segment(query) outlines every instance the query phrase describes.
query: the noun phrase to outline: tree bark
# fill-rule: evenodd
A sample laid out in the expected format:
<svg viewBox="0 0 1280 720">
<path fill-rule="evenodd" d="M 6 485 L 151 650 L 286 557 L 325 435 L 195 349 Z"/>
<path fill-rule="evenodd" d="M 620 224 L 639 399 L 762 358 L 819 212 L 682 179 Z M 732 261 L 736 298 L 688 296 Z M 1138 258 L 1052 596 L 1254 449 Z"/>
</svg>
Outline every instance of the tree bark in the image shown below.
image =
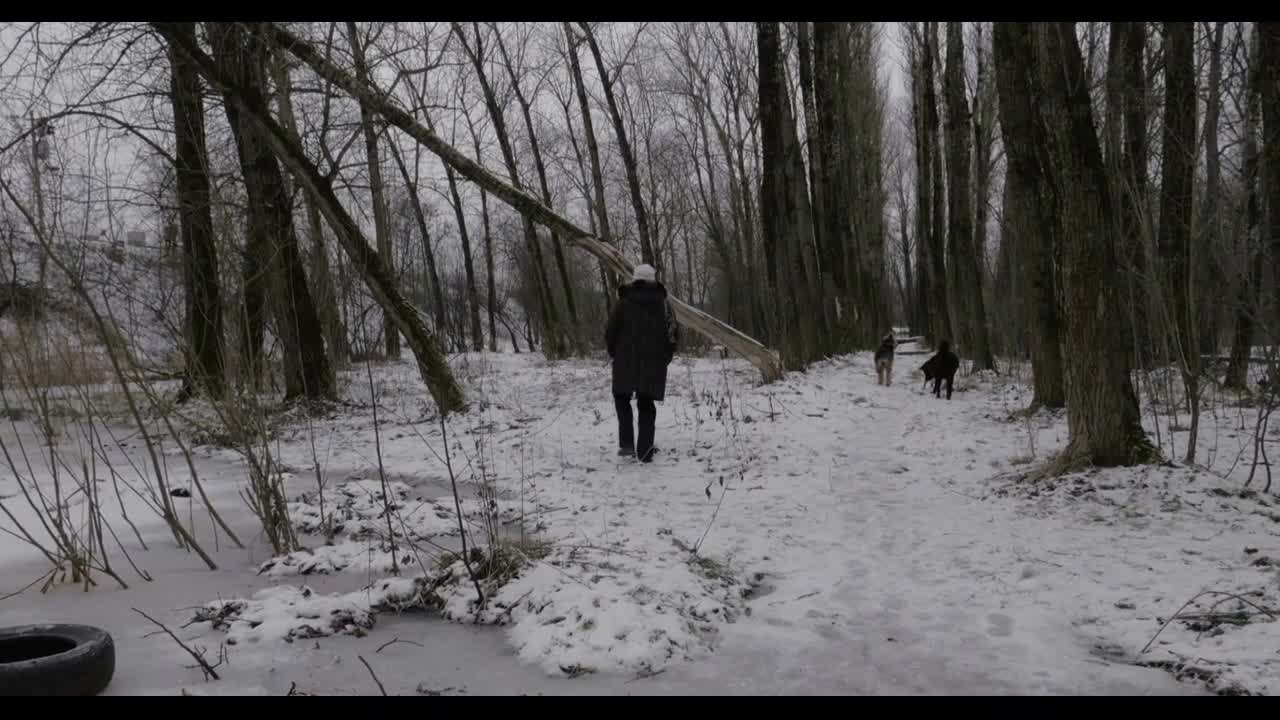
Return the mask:
<svg viewBox="0 0 1280 720">
<path fill-rule="evenodd" d="M 322 77 L 352 94 L 364 97 L 383 118 L 409 135 L 461 174 L 500 198 L 523 216 L 548 227 L 555 227 L 567 240 L 601 260 L 617 272 L 629 277 L 633 271 L 633 265 L 612 246 L 592 236 L 524 191 L 503 181 L 450 146 L 375 89 L 361 83 L 328 61 L 308 43 L 279 26 L 273 26 L 274 35 L 278 42 Z M 673 296 L 668 296 L 679 322 L 751 361 L 769 382 L 782 376 L 782 365 L 777 354 L 746 335 Z"/>
<path fill-rule="evenodd" d="M 261 98 L 248 93 L 193 42 L 186 41 L 172 30 L 172 23 L 156 23 L 151 25 L 196 65 L 207 81 L 217 86 L 270 144 L 273 152 L 291 167 L 294 174 L 317 199 L 339 241 L 378 303 L 394 310 L 393 317 L 418 361 L 420 373 L 442 414 L 467 409 L 464 396 L 434 338 L 426 329 L 419 315 L 403 297 L 377 252 L 369 246 L 360 229 L 338 199 L 329 180 L 323 177 L 305 153 L 272 118 Z M 272 37 L 306 63 L 328 64 L 312 47 L 307 54 L 299 48 L 296 39 L 269 25 Z M 374 100 L 375 109 L 383 102 L 378 96 L 366 92 L 366 100 Z M 351 77 L 343 74 L 344 86 L 360 87 Z M 412 122 L 408 115 L 400 111 L 401 119 Z"/>
<path fill-rule="evenodd" d="M 203 103 L 198 72 L 180 53 L 171 48 L 169 54 L 171 73 L 171 99 L 176 140 L 175 155 L 175 170 L 183 251 L 183 265 L 187 304 L 187 348 L 185 370 L 180 398 L 191 397 L 199 388 L 214 400 L 223 398 L 225 386 L 222 313 L 218 273 L 218 265 L 211 210 Z M 191 22 L 175 23 L 175 29 L 194 43 L 195 25 Z"/>
</svg>

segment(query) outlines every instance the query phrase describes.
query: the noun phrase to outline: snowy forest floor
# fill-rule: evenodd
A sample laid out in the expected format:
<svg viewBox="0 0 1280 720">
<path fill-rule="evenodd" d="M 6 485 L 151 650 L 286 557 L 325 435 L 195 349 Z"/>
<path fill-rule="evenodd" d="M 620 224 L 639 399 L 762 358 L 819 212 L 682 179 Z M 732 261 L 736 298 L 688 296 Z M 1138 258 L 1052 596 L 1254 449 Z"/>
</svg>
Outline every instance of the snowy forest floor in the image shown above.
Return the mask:
<svg viewBox="0 0 1280 720">
<path fill-rule="evenodd" d="M 489 513 L 530 562 L 476 613 L 469 581 L 442 586 L 438 613 L 396 613 L 415 576 L 439 572 L 439 548 L 457 549 L 458 536 L 440 424 L 411 362 L 373 366 L 378 436 L 365 367 L 343 373 L 342 403 L 325 417 L 284 416 L 273 441 L 304 552 L 275 559 L 239 495 L 247 467 L 237 451 L 211 443 L 194 448 L 195 465 L 211 498 L 248 546 L 239 550 L 215 536 L 198 508 L 180 507 L 221 567 L 209 572 L 189 553 L 176 550 L 162 523 L 133 513 L 150 550 L 124 543 L 153 580 L 118 589 L 105 577 L 89 594 L 66 584 L 0 599 L 0 625 L 71 621 L 105 627 L 115 638 L 118 660 L 111 693 L 375 694 L 374 674 L 388 693 L 1121 694 L 1275 693 L 1280 679 L 1280 623 L 1257 609 L 1280 608 L 1280 499 L 1242 491 L 1248 466 L 1230 459 L 1252 443 L 1252 411 L 1228 405 L 1204 417 L 1200 443 L 1209 468 L 1162 466 L 1085 472 L 1044 482 L 1022 477 L 1067 441 L 1064 413 L 1025 415 L 1030 389 L 994 375 L 961 377 L 951 402 L 923 392 L 916 369 L 924 356 L 901 356 L 892 387 L 877 386 L 869 352 L 827 361 L 764 387 L 746 362 L 677 358 L 657 420 L 658 457 L 650 466 L 618 456 L 607 363 L 585 360 L 549 364 L 538 356 L 474 354 L 451 358 L 473 401 L 471 411 L 448 420 L 451 457 L 469 522 Z M 0 598 L 47 571 L 37 552 L 7 535 L 0 537 Z M 219 680 L 206 681 L 185 652 L 131 608 L 154 616 L 213 659 L 226 642 Z M 315 464 L 319 465 L 333 541 L 320 536 Z M 3 473 L 0 498 L 23 519 L 14 476 Z M 397 511 L 387 533 L 377 447 Z M 1166 620 L 1204 589 L 1234 594 L 1205 597 L 1160 631 Z M 9 443 L 32 431 L 15 421 L 1 430 Z M 166 447 L 171 483 L 187 465 Z M 481 474 L 498 490 L 491 504 L 478 485 Z"/>
</svg>

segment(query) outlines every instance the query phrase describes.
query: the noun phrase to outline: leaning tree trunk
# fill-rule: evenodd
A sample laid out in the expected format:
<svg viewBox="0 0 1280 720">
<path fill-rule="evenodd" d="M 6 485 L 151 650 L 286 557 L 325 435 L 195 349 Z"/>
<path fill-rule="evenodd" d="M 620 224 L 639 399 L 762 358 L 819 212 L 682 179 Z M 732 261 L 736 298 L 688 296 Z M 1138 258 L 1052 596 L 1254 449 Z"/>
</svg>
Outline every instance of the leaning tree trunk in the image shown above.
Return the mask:
<svg viewBox="0 0 1280 720">
<path fill-rule="evenodd" d="M 1065 372 L 1070 439 L 1058 465 L 1065 469 L 1087 462 L 1099 466 L 1128 465 L 1151 461 L 1159 456 L 1142 429 L 1136 396 L 1130 380 L 1130 360 L 1119 340 L 1128 328 L 1120 312 L 1099 312 L 1099 308 L 1123 308 L 1123 293 L 1117 279 L 1118 251 L 1112 206 L 1075 27 L 1071 22 L 1049 23 L 998 23 L 995 33 L 1022 47 L 1011 55 L 1027 57 L 1026 65 L 1035 69 L 1032 81 L 1043 90 L 1035 107 L 1035 122 L 1042 127 L 1048 141 L 1035 148 L 1041 170 L 1055 189 L 1050 213 L 1060 224 L 1061 301 L 1065 333 Z"/>
<path fill-rule="evenodd" d="M 612 246 L 599 240 L 519 188 L 505 182 L 446 143 L 373 87 L 359 82 L 329 61 L 309 43 L 279 26 L 273 26 L 274 38 L 322 77 L 354 95 L 362 97 L 390 124 L 402 130 L 464 176 L 503 200 L 524 217 L 559 231 L 565 239 L 596 257 L 616 272 L 629 277 L 633 271 L 633 264 Z M 678 321 L 748 360 L 759 369 L 767 382 L 781 378 L 783 369 L 778 355 L 748 336 L 673 296 L 668 296 Z"/>
<path fill-rule="evenodd" d="M 283 175 L 262 133 L 240 110 L 224 90 L 226 112 L 239 157 L 249 205 L 249 233 L 251 246 L 258 254 L 259 280 L 266 278 L 270 285 L 278 332 L 283 347 L 286 400 L 297 397 L 326 398 L 333 395 L 334 380 L 323 341 L 323 331 L 310 294 L 298 250 L 291 203 Z M 223 71 L 233 78 L 250 103 L 267 106 L 263 91 L 268 54 L 263 44 L 265 38 L 253 36 L 236 23 L 210 23 L 209 34 Z"/>
<path fill-rule="evenodd" d="M 234 77 L 221 68 L 195 43 L 174 32 L 172 23 L 151 23 L 155 29 L 197 66 L 202 76 L 223 91 L 224 95 L 269 143 L 273 152 L 288 165 L 307 191 L 315 196 L 352 264 L 361 274 L 372 295 L 381 306 L 393 310 L 392 316 L 417 359 L 421 376 L 442 414 L 464 410 L 467 406 L 464 396 L 434 338 L 427 330 L 416 310 L 405 300 L 378 253 L 370 247 L 362 231 L 334 193 L 331 181 L 322 175 L 303 150 L 272 117 L 262 100 L 240 86 Z M 296 56 L 307 62 L 326 62 L 310 47 L 310 55 L 299 49 L 296 39 L 273 28 L 272 37 Z M 356 86 L 355 81 L 344 75 L 345 85 Z M 412 122 L 408 115 L 400 111 L 402 121 Z M 366 99 L 379 100 L 371 93 L 366 93 Z"/>
<path fill-rule="evenodd" d="M 392 250 L 387 208 L 376 131 L 373 125 L 372 115 L 366 103 L 360 102 L 361 128 L 365 145 L 378 253 L 384 258 L 390 272 L 394 275 L 394 254 Z M 364 47 L 360 44 L 358 32 L 354 22 L 347 21 L 346 25 L 356 77 L 366 82 L 369 77 Z M 394 324 L 385 311 L 383 320 L 385 353 L 387 358 L 396 359 L 400 358 L 400 338 Z"/>
<path fill-rule="evenodd" d="M 170 48 L 171 94 L 176 142 L 175 153 L 175 171 L 184 260 L 183 265 L 187 304 L 187 356 L 180 398 L 190 397 L 200 388 L 212 399 L 221 399 L 225 389 L 222 314 L 218 278 L 218 266 L 210 203 L 210 189 L 203 106 L 198 72 L 180 53 Z M 194 22 L 176 23 L 176 30 L 193 41 L 195 36 Z"/>
</svg>

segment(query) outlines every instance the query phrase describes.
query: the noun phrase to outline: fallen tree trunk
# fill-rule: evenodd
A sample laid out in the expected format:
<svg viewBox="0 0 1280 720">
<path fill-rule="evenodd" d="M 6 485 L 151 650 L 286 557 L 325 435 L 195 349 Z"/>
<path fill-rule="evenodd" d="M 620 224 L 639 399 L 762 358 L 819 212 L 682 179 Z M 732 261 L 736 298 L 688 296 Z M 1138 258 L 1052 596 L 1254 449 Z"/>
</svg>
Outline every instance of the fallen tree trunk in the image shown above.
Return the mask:
<svg viewBox="0 0 1280 720">
<path fill-rule="evenodd" d="M 519 213 L 561 235 L 578 247 L 593 255 L 615 272 L 629 277 L 634 269 L 632 263 L 616 249 L 560 215 L 531 195 L 510 185 L 445 142 L 373 87 L 359 81 L 329 61 L 309 43 L 275 24 L 270 24 L 275 42 L 307 65 L 321 77 L 343 89 L 429 150 L 460 174 L 507 203 Z M 672 296 L 670 302 L 680 323 L 744 357 L 760 370 L 767 383 L 782 377 L 783 367 L 779 355 L 752 338 L 714 317 Z"/>
<path fill-rule="evenodd" d="M 427 329 L 420 315 L 403 297 L 381 256 L 371 247 L 358 226 L 336 197 L 331 184 L 306 156 L 303 150 L 272 117 L 269 110 L 261 103 L 248 101 L 243 92 L 194 41 L 174 31 L 173 23 L 158 22 L 151 24 L 169 43 L 187 57 L 210 84 L 225 91 L 227 99 L 233 101 L 269 144 L 274 154 L 290 167 L 296 177 L 318 202 L 344 250 L 362 276 L 372 295 L 406 338 L 417 361 L 421 375 L 442 415 L 467 408 L 465 398 L 435 338 Z"/>
</svg>

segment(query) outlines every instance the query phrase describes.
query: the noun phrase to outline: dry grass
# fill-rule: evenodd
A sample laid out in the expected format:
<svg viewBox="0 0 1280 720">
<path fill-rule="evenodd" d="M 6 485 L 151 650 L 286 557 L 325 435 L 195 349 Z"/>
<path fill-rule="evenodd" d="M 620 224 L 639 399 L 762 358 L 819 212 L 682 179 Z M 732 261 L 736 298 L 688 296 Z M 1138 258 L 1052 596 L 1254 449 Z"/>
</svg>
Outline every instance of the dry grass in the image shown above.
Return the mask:
<svg viewBox="0 0 1280 720">
<path fill-rule="evenodd" d="M 107 382 L 111 376 L 111 367 L 107 349 L 102 344 L 88 338 L 88 333 L 79 337 L 55 325 L 23 323 L 0 332 L 0 381 L 6 387 L 46 388 L 95 385 Z"/>
</svg>

